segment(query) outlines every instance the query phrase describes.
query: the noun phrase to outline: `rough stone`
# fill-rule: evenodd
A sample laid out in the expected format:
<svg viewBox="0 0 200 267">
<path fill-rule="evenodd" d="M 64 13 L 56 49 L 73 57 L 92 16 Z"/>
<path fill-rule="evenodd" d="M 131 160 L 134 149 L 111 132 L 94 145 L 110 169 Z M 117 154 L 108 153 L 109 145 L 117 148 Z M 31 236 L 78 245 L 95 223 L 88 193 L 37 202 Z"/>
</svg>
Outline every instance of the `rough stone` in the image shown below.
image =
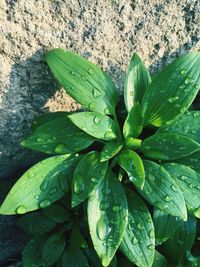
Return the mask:
<svg viewBox="0 0 200 267">
<path fill-rule="evenodd" d="M 199 50 L 200 46 L 199 37 L 200 19 L 199 15 L 200 5 L 199 0 L 110 0 L 48 0 L 0 0 L 0 60 L 1 64 L 0 73 L 0 177 L 11 175 L 17 168 L 31 163 L 38 154 L 22 148 L 18 145 L 20 141 L 30 130 L 30 126 L 35 117 L 45 112 L 51 112 L 61 110 L 75 110 L 78 106 L 64 91 L 53 78 L 43 60 L 44 52 L 55 47 L 60 47 L 78 52 L 93 62 L 98 64 L 112 75 L 119 89 L 122 89 L 126 70 L 131 56 L 134 51 L 138 52 L 152 72 L 156 71 L 169 62 L 176 56 L 192 50 Z"/>
</svg>

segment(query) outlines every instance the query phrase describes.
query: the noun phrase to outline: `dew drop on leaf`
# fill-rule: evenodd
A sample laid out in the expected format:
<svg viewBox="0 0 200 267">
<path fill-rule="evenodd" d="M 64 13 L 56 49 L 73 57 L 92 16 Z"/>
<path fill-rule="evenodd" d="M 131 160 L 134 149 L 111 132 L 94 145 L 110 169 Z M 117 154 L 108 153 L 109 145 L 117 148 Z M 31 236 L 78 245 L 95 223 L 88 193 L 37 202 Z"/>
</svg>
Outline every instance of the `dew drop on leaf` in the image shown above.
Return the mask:
<svg viewBox="0 0 200 267">
<path fill-rule="evenodd" d="M 177 192 L 178 191 L 176 187 L 173 185 L 171 187 L 174 192 Z"/>
<path fill-rule="evenodd" d="M 109 114 L 109 109 L 106 107 L 104 110 L 105 115 L 106 114 Z"/>
<path fill-rule="evenodd" d="M 121 206 L 117 205 L 116 205 L 112 207 L 112 209 L 114 212 L 118 212 L 121 208 Z"/>
<path fill-rule="evenodd" d="M 181 75 L 185 75 L 186 74 L 186 70 L 184 69 L 181 70 Z"/>
<path fill-rule="evenodd" d="M 185 83 L 186 85 L 190 83 L 191 79 L 192 78 L 188 77 L 185 79 Z"/>
<path fill-rule="evenodd" d="M 137 226 L 139 230 L 143 230 L 144 228 L 142 224 L 140 223 L 138 223 Z"/>
<path fill-rule="evenodd" d="M 68 147 L 64 144 L 58 144 L 55 148 L 55 152 L 58 153 L 62 153 L 66 152 L 67 148 Z"/>
<path fill-rule="evenodd" d="M 167 196 L 166 194 L 165 199 L 166 202 L 170 202 L 172 199 L 168 194 Z"/>
<path fill-rule="evenodd" d="M 57 188 L 55 187 L 54 187 L 50 189 L 49 192 L 50 195 L 55 194 L 57 192 Z"/>
<path fill-rule="evenodd" d="M 154 245 L 151 244 L 146 247 L 150 250 L 153 250 L 154 249 Z"/>
<path fill-rule="evenodd" d="M 48 199 L 44 199 L 44 200 L 40 202 L 39 206 L 41 207 L 39 208 L 44 208 L 50 205 L 51 203 L 52 202 Z"/>
<path fill-rule="evenodd" d="M 20 205 L 16 210 L 17 215 L 18 214 L 22 214 L 26 213 L 26 208 L 22 205 Z"/>
<path fill-rule="evenodd" d="M 73 186 L 73 190 L 75 194 L 79 195 L 80 194 L 84 191 L 84 184 L 83 177 L 81 175 L 77 175 L 76 178 L 76 180 Z"/>
<path fill-rule="evenodd" d="M 101 93 L 98 89 L 94 88 L 93 91 L 93 95 L 96 99 L 97 98 L 101 96 Z"/>
<path fill-rule="evenodd" d="M 104 241 L 105 240 L 106 240 L 111 231 L 111 227 L 109 225 L 108 217 L 106 215 L 102 215 L 98 221 L 97 224 L 97 234 L 100 240 Z"/>
<path fill-rule="evenodd" d="M 94 118 L 94 122 L 95 124 L 99 124 L 101 120 L 98 116 L 95 116 Z"/>
<path fill-rule="evenodd" d="M 96 106 L 94 102 L 91 102 L 88 107 L 89 109 L 93 110 L 95 107 Z"/>
<path fill-rule="evenodd" d="M 89 68 L 88 71 L 89 74 L 92 75 L 94 74 L 94 70 L 91 68 Z"/>
<path fill-rule="evenodd" d="M 177 96 L 173 97 L 172 97 L 167 100 L 171 103 L 172 103 L 179 99 L 179 97 Z"/>
<path fill-rule="evenodd" d="M 69 72 L 72 74 L 70 75 L 75 75 L 75 72 L 73 71 Z"/>
<path fill-rule="evenodd" d="M 137 238 L 135 237 L 133 237 L 132 241 L 133 245 L 136 245 L 138 242 Z"/>
<path fill-rule="evenodd" d="M 40 188 L 43 192 L 44 191 L 47 189 L 48 185 L 48 180 L 44 180 L 41 185 Z"/>
</svg>

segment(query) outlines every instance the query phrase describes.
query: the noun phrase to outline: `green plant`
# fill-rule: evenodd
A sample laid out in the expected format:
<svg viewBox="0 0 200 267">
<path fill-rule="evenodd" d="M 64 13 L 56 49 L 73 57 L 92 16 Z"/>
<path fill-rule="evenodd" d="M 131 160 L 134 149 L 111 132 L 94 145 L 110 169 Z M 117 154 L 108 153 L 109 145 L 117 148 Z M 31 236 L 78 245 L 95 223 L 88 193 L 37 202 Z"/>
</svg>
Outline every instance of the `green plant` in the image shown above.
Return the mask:
<svg viewBox="0 0 200 267">
<path fill-rule="evenodd" d="M 190 254 L 196 236 L 197 220 L 200 216 L 200 135 L 200 111 L 188 110 L 200 89 L 200 53 L 196 52 L 187 54 L 175 60 L 152 78 L 137 54 L 133 55 L 129 66 L 124 89 L 125 106 L 119 101 L 120 97 L 111 78 L 95 65 L 76 54 L 59 49 L 54 49 L 46 54 L 46 60 L 54 75 L 70 95 L 86 109 L 72 114 L 61 112 L 45 115 L 35 121 L 32 132 L 21 144 L 25 147 L 53 155 L 33 166 L 18 180 L 8 194 L 0 209 L 0 214 L 22 214 L 40 209 L 41 210 L 24 215 L 19 222 L 23 229 L 34 236 L 25 248 L 23 255 L 23 263 L 25 267 L 36 266 L 53 266 L 57 261 L 57 266 L 117 266 L 117 257 L 122 266 L 129 266 L 131 262 L 140 267 L 166 266 L 166 260 L 161 254 L 165 255 L 168 261 L 178 266 L 199 266 L 199 258 Z M 118 257 L 114 256 L 118 249 Z M 159 252 L 154 249 L 157 245 Z"/>
</svg>

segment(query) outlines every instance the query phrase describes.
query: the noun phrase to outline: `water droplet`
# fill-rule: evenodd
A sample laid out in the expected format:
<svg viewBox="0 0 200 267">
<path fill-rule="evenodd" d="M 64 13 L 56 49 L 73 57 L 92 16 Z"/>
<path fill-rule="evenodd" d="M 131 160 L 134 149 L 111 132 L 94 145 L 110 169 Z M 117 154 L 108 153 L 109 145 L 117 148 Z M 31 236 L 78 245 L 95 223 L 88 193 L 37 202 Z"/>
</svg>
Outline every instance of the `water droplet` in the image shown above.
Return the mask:
<svg viewBox="0 0 200 267">
<path fill-rule="evenodd" d="M 173 97 L 171 97 L 167 100 L 171 103 L 172 103 L 179 99 L 179 97 L 177 96 Z"/>
<path fill-rule="evenodd" d="M 95 124 L 99 124 L 101 120 L 100 117 L 96 116 L 94 118 L 94 122 Z"/>
<path fill-rule="evenodd" d="M 112 207 L 112 209 L 115 213 L 116 212 L 120 211 L 121 207 L 122 206 L 116 205 Z"/>
<path fill-rule="evenodd" d="M 22 205 L 20 205 L 16 210 L 17 215 L 18 214 L 22 214 L 26 213 L 26 208 Z"/>
<path fill-rule="evenodd" d="M 154 249 L 154 245 L 151 244 L 146 247 L 150 250 L 153 250 Z"/>
<path fill-rule="evenodd" d="M 144 226 L 140 223 L 138 223 L 137 226 L 139 230 L 143 230 L 144 228 Z"/>
<path fill-rule="evenodd" d="M 195 187 L 194 186 L 193 184 L 189 184 L 189 186 L 191 189 Z"/>
<path fill-rule="evenodd" d="M 39 199 L 39 195 L 35 195 L 34 197 L 37 201 Z"/>
<path fill-rule="evenodd" d="M 39 137 L 38 139 L 37 137 L 37 142 L 43 142 L 44 140 L 44 139 Z"/>
<path fill-rule="evenodd" d="M 173 198 L 168 195 L 165 196 L 165 201 L 168 202 L 170 202 L 172 199 Z"/>
<path fill-rule="evenodd" d="M 44 208 L 50 205 L 51 203 L 52 202 L 48 199 L 44 199 L 44 200 L 40 202 L 39 206 L 41 207 L 39 208 Z"/>
<path fill-rule="evenodd" d="M 109 114 L 110 113 L 108 108 L 106 107 L 104 110 L 105 115 L 106 114 Z"/>
<path fill-rule="evenodd" d="M 95 104 L 94 102 L 93 102 L 89 104 L 88 108 L 92 110 L 94 110 L 96 105 Z"/>
<path fill-rule="evenodd" d="M 40 188 L 43 192 L 44 191 L 47 189 L 48 185 L 48 180 L 44 180 L 41 185 Z"/>
<path fill-rule="evenodd" d="M 92 177 L 91 180 L 93 183 L 98 183 L 99 181 L 100 180 L 95 177 Z"/>
<path fill-rule="evenodd" d="M 57 154 L 63 153 L 67 153 L 68 151 L 66 144 L 58 144 L 55 148 L 55 153 L 59 153 Z"/>
<path fill-rule="evenodd" d="M 94 70 L 91 68 L 89 68 L 88 71 L 89 74 L 92 75 L 94 74 Z"/>
<path fill-rule="evenodd" d="M 57 192 L 57 188 L 55 187 L 54 187 L 49 190 L 49 194 L 51 194 L 51 195 L 56 193 Z"/>
<path fill-rule="evenodd" d="M 78 195 L 82 193 L 83 192 L 85 187 L 84 185 L 84 181 L 82 175 L 78 174 L 76 175 L 76 179 L 73 186 L 74 193 Z"/>
<path fill-rule="evenodd" d="M 87 130 L 87 128 L 86 127 L 82 127 L 82 130 L 86 132 Z"/>
<path fill-rule="evenodd" d="M 105 210 L 108 208 L 109 208 L 109 203 L 105 201 L 101 201 L 100 204 L 100 209 L 104 211 Z"/>
<path fill-rule="evenodd" d="M 98 221 L 97 224 L 97 234 L 99 238 L 99 239 L 103 241 L 106 240 L 112 229 L 111 228 L 109 225 L 109 221 L 107 216 L 106 215 L 102 215 Z"/>
<path fill-rule="evenodd" d="M 186 70 L 184 69 L 181 70 L 181 75 L 185 75 L 186 74 Z"/>
<path fill-rule="evenodd" d="M 130 91 L 130 96 L 133 96 L 134 95 L 134 91 Z"/>
<path fill-rule="evenodd" d="M 106 133 L 105 131 L 104 138 L 107 140 L 111 140 L 115 138 L 116 138 L 116 137 L 115 133 L 111 131 L 107 131 Z"/>
<path fill-rule="evenodd" d="M 181 176 L 181 180 L 186 181 L 187 179 L 187 177 L 185 176 Z"/>
<path fill-rule="evenodd" d="M 190 83 L 191 79 L 192 78 L 188 77 L 185 79 L 185 83 L 186 85 Z"/>
<path fill-rule="evenodd" d="M 171 187 L 174 192 L 177 192 L 178 190 L 173 184 Z"/>
<path fill-rule="evenodd" d="M 101 96 L 101 92 L 96 88 L 94 88 L 93 91 L 93 95 L 96 99 L 97 98 Z"/>
<path fill-rule="evenodd" d="M 69 88 L 73 91 L 76 89 L 74 88 L 76 87 L 72 86 Z"/>
<path fill-rule="evenodd" d="M 151 238 L 154 238 L 155 234 L 154 235 L 154 230 L 150 230 L 149 235 Z"/>
<path fill-rule="evenodd" d="M 88 77 L 83 75 L 82 74 L 81 79 L 84 81 L 88 80 Z"/>
<path fill-rule="evenodd" d="M 135 237 L 133 237 L 132 241 L 133 245 L 136 245 L 138 243 L 138 239 Z"/>
</svg>

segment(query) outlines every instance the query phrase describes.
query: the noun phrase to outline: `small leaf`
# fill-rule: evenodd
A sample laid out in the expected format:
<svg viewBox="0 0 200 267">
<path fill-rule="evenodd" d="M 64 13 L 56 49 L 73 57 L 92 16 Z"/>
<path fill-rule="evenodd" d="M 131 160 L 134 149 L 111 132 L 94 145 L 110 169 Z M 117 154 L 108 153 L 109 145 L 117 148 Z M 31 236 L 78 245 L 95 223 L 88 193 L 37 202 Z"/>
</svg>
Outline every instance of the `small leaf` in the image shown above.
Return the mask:
<svg viewBox="0 0 200 267">
<path fill-rule="evenodd" d="M 170 176 L 168 172 L 161 166 L 154 162 L 150 161 L 144 160 L 145 174 L 145 183 L 142 191 L 139 191 L 142 195 L 149 203 L 167 213 L 173 216 L 179 217 L 186 221 L 187 218 L 187 212 L 183 196 L 178 186 Z M 173 185 L 174 190 L 171 189 Z"/>
<path fill-rule="evenodd" d="M 52 234 L 47 240 L 44 245 L 42 253 L 42 259 L 44 263 L 45 266 L 49 267 L 55 264 L 56 262 L 62 254 L 65 246 L 65 237 L 61 230 L 57 232 Z"/>
<path fill-rule="evenodd" d="M 72 182 L 72 207 L 73 207 L 79 204 L 87 198 L 98 186 L 104 177 L 106 173 L 108 165 L 108 162 L 105 162 L 101 163 L 100 161 L 100 157 L 98 152 L 91 152 L 87 154 L 79 161 L 79 162 L 74 173 L 73 179 Z"/>
<path fill-rule="evenodd" d="M 90 267 L 88 263 L 88 261 L 81 249 L 70 248 L 66 248 L 64 251 L 63 255 L 62 255 L 57 264 L 57 267 Z"/>
<path fill-rule="evenodd" d="M 142 189 L 144 185 L 145 181 L 145 173 L 143 164 L 142 160 L 139 155 L 135 152 L 130 150 L 126 150 L 121 153 L 118 160 L 119 165 L 126 171 L 129 177 L 129 178 L 135 185 L 137 187 L 140 189 Z"/>
<path fill-rule="evenodd" d="M 78 127 L 82 130 L 90 135 L 99 139 L 106 140 L 111 140 L 117 138 L 117 133 L 116 126 L 113 120 L 107 116 L 104 115 L 96 112 L 79 112 L 68 116 L 71 121 Z"/>
<path fill-rule="evenodd" d="M 130 111 L 129 112 L 123 127 L 123 134 L 125 139 L 132 138 L 137 138 L 140 134 L 142 131 L 142 117 L 141 110 L 140 106 L 138 102 L 136 102 L 132 107 Z"/>
<path fill-rule="evenodd" d="M 152 265 L 154 257 L 155 247 L 155 243 L 154 228 L 151 216 L 145 204 L 142 200 L 137 194 L 127 190 L 126 192 L 128 203 L 129 211 L 128 220 L 128 224 L 125 231 L 122 241 L 120 245 L 120 248 L 126 257 L 137 266 L 148 267 Z"/>
<path fill-rule="evenodd" d="M 70 221 L 70 215 L 68 211 L 61 206 L 60 206 L 56 204 L 52 204 L 52 205 L 46 208 L 42 209 L 43 214 L 52 221 L 56 223 L 63 223 L 67 221 Z"/>
<path fill-rule="evenodd" d="M 111 141 L 106 144 L 103 148 L 100 155 L 100 161 L 103 162 L 108 160 L 115 156 L 118 152 L 122 149 L 123 145 L 121 142 L 114 140 L 115 141 Z"/>
<path fill-rule="evenodd" d="M 148 87 L 151 81 L 150 75 L 148 71 L 145 67 L 139 56 L 135 53 L 134 53 L 131 59 L 130 66 L 129 64 L 128 70 L 127 77 L 126 77 L 124 93 L 124 98 L 127 110 L 130 111 L 135 102 L 139 101 L 140 103 L 142 99 L 144 94 L 144 93 Z"/>
<path fill-rule="evenodd" d="M 105 178 L 104 178 L 94 194 L 88 201 L 88 220 L 90 232 L 94 247 L 101 260 L 103 266 L 108 266 L 113 258 L 118 247 L 122 239 L 127 224 L 128 214 L 128 210 L 126 196 L 124 192 L 121 184 L 110 171 Z"/>
<path fill-rule="evenodd" d="M 190 155 L 180 159 L 176 160 L 177 163 L 188 166 L 190 168 L 191 168 L 197 172 L 199 172 L 200 174 L 200 151 L 198 151 Z"/>
<path fill-rule="evenodd" d="M 180 134 L 186 136 L 191 139 L 199 143 L 200 143 L 200 134 L 199 136 L 200 128 L 200 112 L 198 111 L 189 111 L 191 112 L 187 112 L 182 115 L 178 117 L 178 119 L 174 121 L 174 122 L 167 126 L 159 128 L 160 129 L 156 132 L 159 133 L 165 133 L 167 132 Z"/>
<path fill-rule="evenodd" d="M 189 215 L 187 221 L 185 222 L 182 221 L 180 226 L 176 231 L 171 238 L 166 241 L 162 246 L 162 251 L 164 255 L 166 255 L 170 262 L 176 264 L 181 261 L 181 260 L 184 256 L 186 251 L 191 249 L 193 245 L 195 239 L 196 231 L 196 222 L 195 218 L 191 215 Z"/>
<path fill-rule="evenodd" d="M 31 149 L 49 154 L 63 154 L 74 153 L 80 151 L 84 149 L 93 143 L 94 139 L 89 135 L 82 131 L 71 122 L 66 116 L 61 118 L 50 121 L 43 124 L 37 128 L 24 140 L 21 143 L 23 146 Z"/>
<path fill-rule="evenodd" d="M 48 158 L 38 163 L 25 172 L 14 185 L 8 194 L 2 205 L 0 209 L 0 214 L 10 215 L 13 214 L 21 214 L 42 208 L 44 208 L 48 206 L 59 199 L 69 190 L 69 186 L 68 182 L 70 175 L 72 175 L 74 168 L 74 164 L 76 164 L 79 159 L 78 157 L 69 157 L 69 155 L 62 155 Z"/>
<path fill-rule="evenodd" d="M 142 142 L 142 146 L 141 147 L 143 152 L 145 156 L 151 159 L 162 160 L 164 161 L 171 160 L 179 159 L 191 154 L 199 150 L 200 148 L 200 144 L 185 136 L 173 133 L 163 133 L 159 134 L 154 134 L 154 135 L 147 138 Z"/>
<path fill-rule="evenodd" d="M 51 231 L 55 228 L 56 224 L 56 223 L 50 220 L 43 215 L 42 212 L 38 211 L 39 212 L 35 212 L 28 214 L 27 214 L 21 217 L 20 218 L 17 223 L 26 233 L 33 235 L 43 235 Z"/>
<path fill-rule="evenodd" d="M 199 174 L 190 168 L 180 164 L 172 163 L 163 164 L 164 167 L 170 175 L 178 185 L 182 192 L 188 210 L 198 218 L 200 218 L 200 174 Z"/>
<path fill-rule="evenodd" d="M 160 244 L 164 242 L 173 235 L 173 234 L 180 225 L 180 219 L 177 217 L 172 216 L 156 208 L 154 209 L 153 218 L 155 230 L 156 240 L 156 244 L 160 245 Z M 176 188 L 172 187 L 172 191 L 173 190 Z"/>
<path fill-rule="evenodd" d="M 154 125 L 158 127 L 165 125 L 179 115 L 183 114 L 188 108 L 191 104 L 195 98 L 199 90 L 200 80 L 200 72 L 199 68 L 200 60 L 200 52 L 192 52 L 180 57 L 167 66 L 157 75 L 156 75 L 145 94 L 142 103 L 142 108 L 144 120 L 145 125 L 149 123 Z"/>
<path fill-rule="evenodd" d="M 43 263 L 41 255 L 42 255 L 42 251 L 44 244 L 46 241 L 46 237 L 42 236 L 36 236 L 28 242 L 25 247 L 22 254 L 22 263 L 23 267 L 37 266 L 41 266 L 45 263 Z"/>
<path fill-rule="evenodd" d="M 46 60 L 50 68 L 54 75 L 65 89 L 67 93 L 82 105 L 90 110 L 95 111 L 106 114 L 113 114 L 115 109 L 116 104 L 118 100 L 118 94 L 114 84 L 110 77 L 105 73 L 97 66 L 88 61 L 82 57 L 74 53 L 58 48 L 52 50 L 46 54 Z"/>
<path fill-rule="evenodd" d="M 155 255 L 152 267 L 166 267 L 167 265 L 167 261 L 164 256 L 159 253 L 160 252 L 155 251 Z"/>
</svg>

